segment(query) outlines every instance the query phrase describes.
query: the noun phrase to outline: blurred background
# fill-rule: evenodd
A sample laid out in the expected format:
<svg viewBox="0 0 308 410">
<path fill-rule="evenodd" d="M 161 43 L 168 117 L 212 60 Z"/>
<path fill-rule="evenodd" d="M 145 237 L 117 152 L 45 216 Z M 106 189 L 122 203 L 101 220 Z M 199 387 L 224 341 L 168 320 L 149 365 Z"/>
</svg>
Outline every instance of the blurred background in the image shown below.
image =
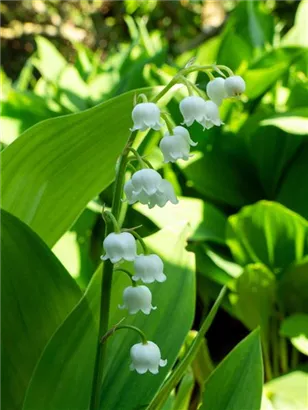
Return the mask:
<svg viewBox="0 0 308 410">
<path fill-rule="evenodd" d="M 235 282 L 247 261 L 241 264 L 227 246 L 225 232 L 228 217 L 240 211 L 243 206 L 253 204 L 260 200 L 278 201 L 303 218 L 308 218 L 308 183 L 302 176 L 307 170 L 308 152 L 307 130 L 308 72 L 307 1 L 154 1 L 55 1 L 1 1 L 2 26 L 1 31 L 1 148 L 8 146 L 24 131 L 42 120 L 85 110 L 119 94 L 138 88 L 166 84 L 192 57 L 200 64 L 224 64 L 246 79 L 247 90 L 241 101 L 224 102 L 220 113 L 226 125 L 221 128 L 214 128 L 204 133 L 198 124 L 191 128 L 193 139 L 199 142 L 198 150 L 203 155 L 187 165 L 166 164 L 162 171 L 175 187 L 177 194 L 183 196 L 182 209 L 177 213 L 149 212 L 137 205 L 128 211 L 129 226 L 143 225 L 140 234 L 149 236 L 170 219 L 176 220 L 188 215 L 195 230 L 187 246 L 196 254 L 198 287 L 197 310 L 194 327 L 198 328 L 200 319 L 217 295 L 222 285 L 227 284 L 232 295 L 225 303 L 209 333 L 208 342 L 212 361 L 218 361 L 254 327 L 235 307 L 236 301 Z M 91 202 L 72 227 L 52 249 L 82 288 L 86 287 L 98 264 L 104 227 L 100 212 L 103 203 L 110 204 L 112 189 L 111 185 Z M 307 310 L 307 291 L 303 292 L 303 285 L 292 280 L 281 285 L 286 315 Z M 154 130 L 139 149 L 158 165 L 156 147 L 160 137 Z M 168 102 L 168 109 L 177 124 L 181 121 L 178 111 L 178 101 L 185 93 Z M 193 78 L 204 91 L 208 80 L 203 73 Z M 277 312 L 274 301 L 269 316 Z M 275 273 L 286 266 L 272 266 Z M 304 356 L 298 356 L 297 363 L 304 363 Z M 293 286 L 296 299 L 289 297 Z"/>
</svg>

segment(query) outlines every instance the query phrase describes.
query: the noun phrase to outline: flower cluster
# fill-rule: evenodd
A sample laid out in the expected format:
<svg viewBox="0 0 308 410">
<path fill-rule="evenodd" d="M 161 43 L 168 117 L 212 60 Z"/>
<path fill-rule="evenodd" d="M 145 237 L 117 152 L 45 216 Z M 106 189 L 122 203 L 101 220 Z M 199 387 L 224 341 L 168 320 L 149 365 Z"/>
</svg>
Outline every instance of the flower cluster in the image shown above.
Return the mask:
<svg viewBox="0 0 308 410">
<path fill-rule="evenodd" d="M 123 296 L 123 305 L 119 306 L 120 309 L 126 309 L 132 316 L 140 311 L 147 316 L 157 308 L 152 305 L 152 293 L 146 285 L 155 282 L 164 282 L 166 278 L 163 261 L 158 255 L 149 253 L 142 239 L 134 230 L 126 230 L 121 232 L 115 220 L 115 232 L 110 233 L 105 239 L 103 243 L 105 254 L 101 258 L 115 264 L 128 261 L 133 263 L 134 275 L 125 269 L 121 269 L 130 275 L 132 285 L 124 289 Z M 212 79 L 207 85 L 206 89 L 209 101 L 198 95 L 190 95 L 182 100 L 179 105 L 179 109 L 183 117 L 183 125 L 190 126 L 197 121 L 205 130 L 223 124 L 219 115 L 219 107 L 225 98 L 238 96 L 245 91 L 245 82 L 241 77 L 232 75 L 226 79 L 221 77 Z M 135 105 L 132 112 L 133 126 L 130 131 L 144 131 L 150 128 L 158 131 L 161 127 L 161 116 L 165 121 L 168 129 L 159 144 L 165 163 L 181 160 L 188 160 L 190 156 L 190 147 L 198 145 L 191 138 L 188 130 L 182 126 L 172 126 L 165 114 L 161 112 L 155 103 L 147 101 L 146 97 L 142 94 L 143 102 Z M 141 165 L 141 169 L 135 171 L 130 178 L 124 185 L 124 191 L 128 204 L 139 202 L 151 208 L 155 206 L 164 207 L 168 201 L 174 204 L 179 203 L 174 191 L 170 182 L 162 178 L 160 174 L 132 148 L 128 147 L 132 152 Z M 143 342 L 132 346 L 130 353 L 132 362 L 130 368 L 142 374 L 148 371 L 154 374 L 158 373 L 159 366 L 164 367 L 168 361 L 161 359 L 160 349 L 155 343 L 146 340 L 143 334 Z M 144 254 L 137 254 L 136 237 L 140 242 L 144 249 Z M 190 92 L 189 81 L 185 82 Z M 136 285 L 139 280 L 144 285 Z"/>
</svg>

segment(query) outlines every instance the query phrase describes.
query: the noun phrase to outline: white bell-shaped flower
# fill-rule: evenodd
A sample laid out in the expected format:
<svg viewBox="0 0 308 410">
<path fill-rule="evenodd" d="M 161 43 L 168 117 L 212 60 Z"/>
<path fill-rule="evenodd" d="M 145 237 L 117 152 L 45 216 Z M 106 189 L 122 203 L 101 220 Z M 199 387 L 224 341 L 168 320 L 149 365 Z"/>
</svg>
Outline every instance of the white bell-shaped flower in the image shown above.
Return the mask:
<svg viewBox="0 0 308 410">
<path fill-rule="evenodd" d="M 100 259 L 105 260 L 110 259 L 111 263 L 116 263 L 122 260 L 133 261 L 135 260 L 137 253 L 136 242 L 134 236 L 128 232 L 116 233 L 115 232 L 108 234 L 103 243 L 103 247 L 106 253 L 103 257 L 102 255 Z"/>
<path fill-rule="evenodd" d="M 160 143 L 160 148 L 164 156 L 164 163 L 170 162 L 174 162 L 178 159 L 188 160 L 190 156 L 190 145 L 194 146 L 198 143 L 194 143 L 191 139 L 188 131 L 184 127 L 178 126 L 173 129 L 173 135 L 166 134 Z"/>
<path fill-rule="evenodd" d="M 155 254 L 145 255 L 142 254 L 137 256 L 134 262 L 134 267 L 135 275 L 131 278 L 136 281 L 140 280 L 145 283 L 151 283 L 155 281 L 162 282 L 166 281 L 166 276 L 163 271 L 164 267 L 163 262 L 159 256 Z"/>
<path fill-rule="evenodd" d="M 135 106 L 132 112 L 132 117 L 134 125 L 131 131 L 139 130 L 144 131 L 149 128 L 151 128 L 158 131 L 161 127 L 160 118 L 160 110 L 155 103 L 147 102 L 143 102 L 145 103 L 140 103 Z"/>
<path fill-rule="evenodd" d="M 203 122 L 205 114 L 205 100 L 202 98 L 198 96 L 188 96 L 181 101 L 179 107 L 182 114 L 184 118 L 184 122 L 187 126 L 191 126 L 192 125 L 194 121 L 196 121 L 203 125 Z"/>
<path fill-rule="evenodd" d="M 220 106 L 223 100 L 223 99 L 227 97 L 227 94 L 225 88 L 225 79 L 221 77 L 219 77 L 212 80 L 207 84 L 206 91 L 208 96 L 216 105 Z"/>
<path fill-rule="evenodd" d="M 130 370 L 136 370 L 138 374 L 143 374 L 148 371 L 156 375 L 159 371 L 159 367 L 163 367 L 167 365 L 167 360 L 161 360 L 161 353 L 159 348 L 154 342 L 149 341 L 145 343 L 140 343 L 136 344 L 131 347 L 130 354 L 132 362 L 130 365 Z"/>
<path fill-rule="evenodd" d="M 238 96 L 244 92 L 246 88 L 246 85 L 244 79 L 240 76 L 229 76 L 225 81 L 224 86 L 228 97 L 231 97 Z"/>
<path fill-rule="evenodd" d="M 141 310 L 144 314 L 149 315 L 151 311 L 156 309 L 156 307 L 153 307 L 151 303 L 152 301 L 152 296 L 151 292 L 147 287 L 142 285 L 143 286 L 138 286 L 134 287 L 130 286 L 126 288 L 123 293 L 123 305 L 118 307 L 121 309 L 127 309 L 130 314 L 135 314 Z"/>
<path fill-rule="evenodd" d="M 202 124 L 204 128 L 209 129 L 213 127 L 215 124 L 215 126 L 219 126 L 224 123 L 220 120 L 220 119 L 218 106 L 212 101 L 209 100 L 205 102 L 205 116 L 203 121 Z"/>
<path fill-rule="evenodd" d="M 157 171 L 150 169 L 143 169 L 134 173 L 131 180 L 127 181 L 124 186 L 124 190 L 128 203 L 132 204 L 139 201 L 143 204 L 147 204 L 152 209 L 155 205 L 162 207 L 169 201 L 177 205 L 178 202 L 172 186 L 169 182 L 163 179 Z"/>
</svg>

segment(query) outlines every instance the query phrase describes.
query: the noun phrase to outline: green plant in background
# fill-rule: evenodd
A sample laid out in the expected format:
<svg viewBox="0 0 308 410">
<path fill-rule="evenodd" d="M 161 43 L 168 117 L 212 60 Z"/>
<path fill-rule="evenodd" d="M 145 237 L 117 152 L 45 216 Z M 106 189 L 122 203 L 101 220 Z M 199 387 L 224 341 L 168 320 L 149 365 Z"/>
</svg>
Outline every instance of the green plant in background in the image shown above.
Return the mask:
<svg viewBox="0 0 308 410">
<path fill-rule="evenodd" d="M 4 404 L 7 408 L 42 409 L 49 403 L 49 409 L 88 408 L 98 332 L 101 277 L 99 265 L 104 227 L 100 212 L 111 208 L 115 164 L 129 135 L 131 104 L 136 94 L 144 94 L 150 99 L 162 92 L 161 84 L 168 84 L 187 61 L 194 58 L 194 65 L 226 64 L 246 81 L 247 89 L 240 100 L 221 100 L 211 90 L 206 73 L 189 73 L 185 84 L 192 94 L 204 97 L 204 90 L 218 104 L 223 126 L 205 130 L 196 122 L 189 127 L 190 137 L 199 144 L 190 148 L 178 133 L 160 143 L 163 157 L 158 147 L 161 136 L 157 130 L 138 133 L 135 143 L 142 161 L 149 162 L 174 188 L 179 204 L 150 209 L 135 201 L 126 188 L 126 195 L 132 207 L 123 202 L 119 223 L 130 227 L 142 225 L 138 230 L 151 253 L 158 255 L 164 262 L 167 282 L 150 285 L 156 310 L 146 318 L 140 313 L 125 323 L 143 329 L 148 339 L 156 342 L 169 364 L 156 375 L 139 376 L 128 371 L 130 347 L 139 341 L 136 333 L 124 328 L 108 340 L 102 392 L 102 408 L 117 408 L 182 409 L 195 408 L 202 402 L 202 408 L 233 409 L 260 409 L 262 374 L 259 334 L 256 330 L 237 346 L 214 371 L 212 344 L 226 346 L 233 333 L 226 330 L 218 315 L 216 319 L 223 332 L 218 339 L 208 332 L 209 349 L 203 337 L 220 304 L 234 323 L 240 322 L 249 330 L 260 328 L 266 382 L 263 389 L 262 409 L 307 409 L 307 375 L 304 363 L 307 352 L 308 279 L 307 190 L 308 136 L 307 125 L 307 34 L 305 20 L 307 1 L 299 4 L 293 28 L 284 35 L 265 2 L 241 2 L 231 13 L 222 31 L 199 46 L 172 60 L 164 35 L 146 30 L 143 19 L 135 22 L 127 16 L 132 44 L 122 46 L 102 63 L 99 54 L 76 43 L 76 60 L 69 64 L 49 41 L 42 37 L 37 38 L 37 51 L 28 61 L 19 78 L 13 85 L 3 72 L 2 136 L 3 192 L 2 236 L 3 306 L 10 313 L 3 322 Z M 109 329 L 119 323 L 124 314 L 115 307 L 122 302 L 123 290 L 132 283 L 124 274 L 117 272 L 113 277 Z M 184 87 L 162 97 L 163 116 L 173 134 L 172 124 L 182 123 L 178 104 L 187 94 Z M 220 295 L 202 326 L 201 321 L 224 285 L 228 296 Z M 170 138 L 175 138 L 182 148 L 174 154 Z M 41 120 L 70 113 L 75 114 L 49 120 L 27 129 Z M 198 308 L 195 312 L 195 268 L 197 281 Z M 191 148 L 194 156 L 185 161 L 172 161 L 180 155 L 186 160 Z M 182 115 L 189 126 L 189 116 L 182 105 Z M 194 319 L 198 334 L 189 332 Z M 131 273 L 131 266 L 125 262 L 121 267 Z M 136 166 L 136 161 L 130 164 L 130 173 Z M 21 130 L 27 130 L 13 142 Z"/>
</svg>

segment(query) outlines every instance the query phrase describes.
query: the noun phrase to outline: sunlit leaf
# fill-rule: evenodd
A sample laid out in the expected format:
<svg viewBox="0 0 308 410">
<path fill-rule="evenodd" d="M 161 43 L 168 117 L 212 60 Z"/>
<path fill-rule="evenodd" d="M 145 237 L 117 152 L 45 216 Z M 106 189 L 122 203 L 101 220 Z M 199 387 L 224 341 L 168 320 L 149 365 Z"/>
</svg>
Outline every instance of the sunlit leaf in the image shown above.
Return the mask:
<svg viewBox="0 0 308 410">
<path fill-rule="evenodd" d="M 259 331 L 254 331 L 234 348 L 218 366 L 205 383 L 201 410 L 237 410 L 241 409 L 260 410 L 262 393 L 263 373 L 262 358 Z"/>
</svg>

